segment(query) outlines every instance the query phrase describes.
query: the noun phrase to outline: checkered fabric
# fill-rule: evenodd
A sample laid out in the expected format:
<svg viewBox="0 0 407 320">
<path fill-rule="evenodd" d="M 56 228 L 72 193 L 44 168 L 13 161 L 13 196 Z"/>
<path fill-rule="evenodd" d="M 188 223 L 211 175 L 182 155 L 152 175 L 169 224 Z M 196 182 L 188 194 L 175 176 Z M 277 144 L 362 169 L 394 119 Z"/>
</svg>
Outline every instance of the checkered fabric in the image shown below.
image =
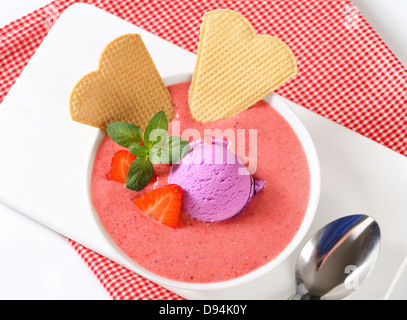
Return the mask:
<svg viewBox="0 0 407 320">
<path fill-rule="evenodd" d="M 67 239 L 87 265 L 96 276 L 113 299 L 118 300 L 181 300 L 182 298 L 172 292 L 165 289 L 137 274 L 91 250 L 90 250 L 70 239 Z"/>
<path fill-rule="evenodd" d="M 295 78 L 280 88 L 277 92 L 315 112 L 371 139 L 407 157 L 407 71 L 349 0 L 270 0 L 266 1 L 222 0 L 201 1 L 195 0 L 141 0 L 135 1 L 87 0 L 82 1 L 99 7 L 192 52 L 196 52 L 202 15 L 208 11 L 219 8 L 228 8 L 239 12 L 249 19 L 258 33 L 273 35 L 285 41 L 292 49 L 297 59 L 299 72 Z M 58 0 L 0 29 L 0 103 L 5 96 L 60 14 L 70 5 L 80 1 L 70 0 Z M 182 298 L 118 265 L 69 240 L 74 247 L 114 299 L 178 299 Z"/>
</svg>

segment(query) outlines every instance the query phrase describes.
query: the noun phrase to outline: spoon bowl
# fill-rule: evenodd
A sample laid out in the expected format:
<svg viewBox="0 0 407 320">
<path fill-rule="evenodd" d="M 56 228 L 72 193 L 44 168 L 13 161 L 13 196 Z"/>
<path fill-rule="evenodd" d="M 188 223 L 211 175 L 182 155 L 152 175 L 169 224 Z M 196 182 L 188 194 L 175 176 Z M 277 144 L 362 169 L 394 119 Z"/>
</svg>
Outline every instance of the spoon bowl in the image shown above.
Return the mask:
<svg viewBox="0 0 407 320">
<path fill-rule="evenodd" d="M 322 299 L 327 300 L 344 298 L 358 288 L 371 272 L 376 262 L 380 246 L 380 227 L 372 217 L 365 215 L 349 215 L 336 220 L 328 224 L 315 233 L 305 245 L 301 251 L 297 261 L 295 273 L 296 279 L 296 290 L 290 299 L 295 300 L 309 300 Z"/>
</svg>

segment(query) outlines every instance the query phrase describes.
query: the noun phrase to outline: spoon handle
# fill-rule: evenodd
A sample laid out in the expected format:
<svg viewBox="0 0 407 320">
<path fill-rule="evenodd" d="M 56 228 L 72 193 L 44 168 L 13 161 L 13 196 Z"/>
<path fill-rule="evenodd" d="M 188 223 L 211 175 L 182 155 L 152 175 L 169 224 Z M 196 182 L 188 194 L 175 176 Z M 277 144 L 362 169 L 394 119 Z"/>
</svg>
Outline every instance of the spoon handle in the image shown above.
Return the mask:
<svg viewBox="0 0 407 320">
<path fill-rule="evenodd" d="M 312 300 L 312 298 L 309 292 L 305 293 L 302 293 L 297 290 L 296 289 L 293 293 L 287 300 Z"/>
</svg>

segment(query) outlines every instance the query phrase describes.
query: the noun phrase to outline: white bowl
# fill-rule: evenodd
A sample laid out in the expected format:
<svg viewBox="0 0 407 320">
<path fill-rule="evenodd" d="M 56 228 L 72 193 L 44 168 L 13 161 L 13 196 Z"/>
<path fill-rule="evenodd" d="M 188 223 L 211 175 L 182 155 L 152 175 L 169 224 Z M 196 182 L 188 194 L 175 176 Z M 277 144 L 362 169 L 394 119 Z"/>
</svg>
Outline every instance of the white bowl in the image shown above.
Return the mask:
<svg viewBox="0 0 407 320">
<path fill-rule="evenodd" d="M 121 250 L 112 240 L 103 227 L 95 210 L 93 210 L 96 221 L 103 230 L 102 231 L 112 246 L 126 263 L 129 268 L 145 278 L 162 285 L 176 288 L 194 290 L 210 290 L 223 289 L 243 284 L 255 279 L 270 271 L 287 258 L 298 246 L 305 236 L 314 218 L 319 199 L 320 191 L 320 170 L 318 157 L 312 140 L 307 130 L 301 121 L 292 109 L 280 98 L 276 94 L 271 94 L 263 99 L 282 115 L 285 120 L 289 123 L 296 134 L 304 149 L 309 166 L 310 176 L 310 191 L 308 207 L 302 222 L 295 236 L 286 248 L 276 257 L 266 264 L 242 276 L 229 280 L 219 282 L 203 283 L 194 283 L 172 280 L 156 274 L 142 267 L 132 260 L 125 254 Z M 191 81 L 192 73 L 186 73 L 163 78 L 164 82 L 167 86 L 183 82 Z M 94 157 L 104 134 L 103 130 L 95 141 L 89 167 L 90 168 L 88 180 L 90 190 L 90 178 L 92 170 Z"/>
</svg>

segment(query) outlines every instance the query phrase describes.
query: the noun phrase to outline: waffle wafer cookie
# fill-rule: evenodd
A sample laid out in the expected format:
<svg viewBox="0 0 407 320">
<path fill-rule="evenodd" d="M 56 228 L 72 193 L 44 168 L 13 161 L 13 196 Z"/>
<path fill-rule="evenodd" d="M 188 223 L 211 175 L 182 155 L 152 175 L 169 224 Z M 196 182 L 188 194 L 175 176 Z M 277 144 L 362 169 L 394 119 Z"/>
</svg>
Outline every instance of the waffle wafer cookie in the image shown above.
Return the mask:
<svg viewBox="0 0 407 320">
<path fill-rule="evenodd" d="M 135 124 L 144 129 L 151 117 L 162 109 L 170 122 L 174 114 L 171 97 L 158 72 L 139 34 L 125 34 L 115 39 L 107 45 L 100 57 L 98 70 L 85 75 L 75 86 L 70 96 L 70 108 L 71 118 L 75 121 L 96 127 L 105 130 L 108 124 L 115 121 L 121 121 Z"/>
<path fill-rule="evenodd" d="M 189 106 L 192 114 L 195 119 L 202 122 L 218 120 L 233 116 L 245 110 L 272 92 L 297 73 L 297 67 L 295 57 L 291 50 L 283 41 L 268 35 L 257 35 L 253 27 L 247 19 L 235 11 L 220 9 L 204 13 L 197 53 L 197 58 L 189 94 Z"/>
</svg>

